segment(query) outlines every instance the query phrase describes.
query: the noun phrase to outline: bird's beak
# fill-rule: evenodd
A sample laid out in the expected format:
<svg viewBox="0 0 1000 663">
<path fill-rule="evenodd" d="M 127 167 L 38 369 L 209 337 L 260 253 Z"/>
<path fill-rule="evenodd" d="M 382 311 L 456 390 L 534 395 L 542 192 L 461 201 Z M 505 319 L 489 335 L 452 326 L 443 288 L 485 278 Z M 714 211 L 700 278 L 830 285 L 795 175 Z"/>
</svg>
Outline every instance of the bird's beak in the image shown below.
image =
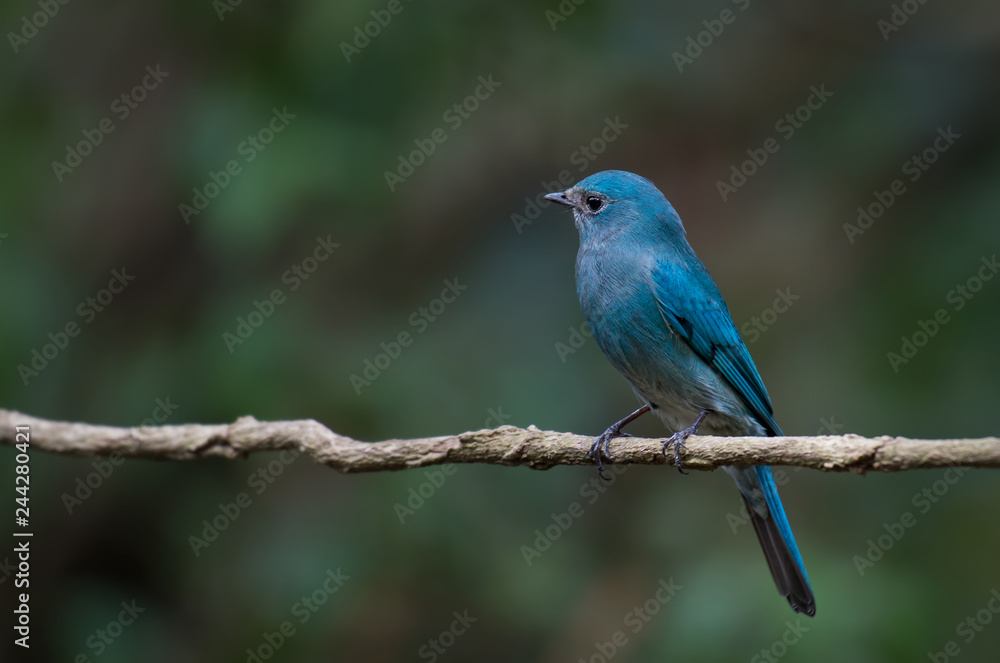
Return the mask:
<svg viewBox="0 0 1000 663">
<path fill-rule="evenodd" d="M 556 192 L 550 193 L 544 196 L 545 199 L 564 205 L 571 207 L 575 207 L 574 203 L 570 201 L 566 195 L 565 191 L 560 192 Z"/>
</svg>

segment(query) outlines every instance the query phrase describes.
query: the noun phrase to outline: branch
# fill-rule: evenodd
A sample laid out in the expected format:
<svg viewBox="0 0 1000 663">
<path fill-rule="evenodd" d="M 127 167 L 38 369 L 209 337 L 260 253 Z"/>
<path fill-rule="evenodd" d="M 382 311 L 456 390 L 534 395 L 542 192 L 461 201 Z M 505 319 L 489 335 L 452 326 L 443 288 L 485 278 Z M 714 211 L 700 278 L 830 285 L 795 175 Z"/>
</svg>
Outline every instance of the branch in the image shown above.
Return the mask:
<svg viewBox="0 0 1000 663">
<path fill-rule="evenodd" d="M 478 463 L 548 469 L 556 465 L 591 465 L 588 453 L 593 437 L 509 426 L 429 438 L 364 443 L 335 433 L 314 420 L 263 422 L 244 416 L 232 424 L 208 425 L 195 424 L 126 428 L 44 420 L 0 408 L 0 444 L 15 444 L 15 426 L 30 426 L 30 447 L 58 454 L 82 456 L 111 456 L 165 460 L 189 460 L 213 457 L 240 458 L 262 451 L 296 450 L 312 457 L 317 462 L 345 473 L 397 470 L 447 463 Z M 829 436 L 740 437 L 691 436 L 688 440 L 683 459 L 685 469 L 711 470 L 723 465 L 780 465 L 808 467 L 825 471 L 882 472 L 957 466 L 1000 468 L 1000 438 L 923 440 L 884 436 L 869 439 L 855 435 Z M 610 447 L 615 463 L 674 464 L 661 451 L 664 439 L 616 438 Z"/>
</svg>

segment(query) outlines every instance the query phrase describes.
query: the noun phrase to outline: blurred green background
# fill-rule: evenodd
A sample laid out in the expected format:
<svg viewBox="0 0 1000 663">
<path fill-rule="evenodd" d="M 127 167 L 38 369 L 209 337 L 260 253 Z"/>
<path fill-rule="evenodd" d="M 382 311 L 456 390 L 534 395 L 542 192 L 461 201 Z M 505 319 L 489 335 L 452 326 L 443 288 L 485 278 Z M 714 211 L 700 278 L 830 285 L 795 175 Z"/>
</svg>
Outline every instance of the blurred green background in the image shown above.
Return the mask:
<svg viewBox="0 0 1000 663">
<path fill-rule="evenodd" d="M 937 438 L 986 436 L 1000 430 L 997 333 L 1000 280 L 988 282 L 969 300 L 948 295 L 1000 249 L 1000 11 L 995 2 L 907 2 L 896 15 L 890 2 L 710 3 L 431 2 L 371 3 L 149 2 L 64 5 L 35 32 L 25 26 L 40 4 L 19 0 L 0 9 L 8 50 L 1 58 L 0 405 L 41 417 L 132 426 L 170 411 L 167 423 L 312 418 L 364 440 L 446 434 L 503 423 L 595 434 L 636 406 L 631 391 L 590 340 L 569 346 L 582 321 L 574 289 L 575 228 L 565 210 L 530 208 L 546 182 L 619 167 L 651 178 L 672 201 L 741 326 L 786 433 L 888 434 Z M 987 607 L 1000 582 L 997 473 L 973 470 L 949 485 L 942 470 L 860 477 L 788 470 L 782 493 L 818 597 L 818 617 L 798 620 L 775 591 L 754 535 L 739 519 L 737 491 L 722 472 L 681 477 L 669 467 L 631 467 L 604 493 L 594 493 L 592 468 L 523 469 L 462 466 L 448 476 L 417 471 L 350 476 L 273 454 L 240 461 L 175 462 L 128 461 L 114 467 L 36 452 L 32 457 L 32 655 L 12 648 L 4 625 L 4 661 L 248 661 L 253 650 L 283 661 L 602 661 L 619 629 L 614 661 L 924 661 L 954 640 L 964 662 L 997 660 L 1000 620 Z M 575 501 L 584 513 L 529 566 L 522 550 Z M 243 491 L 252 503 L 196 556 L 189 541 Z M 721 197 L 717 185 L 772 136 L 779 147 L 737 191 Z M 887 358 L 943 307 L 950 319 L 907 363 L 892 366 Z M 292 607 L 339 570 L 350 578 L 303 624 Z M 907 189 L 861 235 L 844 231 L 897 178 Z M 350 381 L 403 331 L 414 339 L 367 387 Z M 914 182 L 902 169 L 948 128 L 960 135 Z M 232 162 L 240 169 L 187 224 L 180 209 Z M 917 521 L 876 562 L 858 567 L 871 545 L 908 511 Z M 285 297 L 242 344 L 225 340 L 278 287 Z M 433 153 L 391 189 L 385 176 L 440 128 Z M 68 172 L 55 166 L 105 119 L 115 128 Z M 634 609 L 654 597 L 661 579 L 681 587 L 636 633 Z M 789 135 L 778 122 L 808 101 L 813 85 L 833 94 Z M 34 375 L 21 370 L 70 322 L 80 330 Z M 107 287 L 115 269 L 135 277 L 98 312 L 85 301 Z M 452 625 L 456 610 L 477 620 L 439 652 L 429 643 Z M 421 313 L 454 278 L 467 289 L 430 319 Z M 275 109 L 295 116 L 260 149 L 245 141 L 268 127 Z M 397 508 L 434 479 L 442 485 L 402 522 Z M 385 22 L 356 53 L 348 49 L 374 13 Z M 126 601 L 144 609 L 133 625 L 109 628 Z M 340 245 L 327 260 L 310 263 L 318 237 Z M 0 582 L 7 625 L 14 580 L 2 566 Z M 272 653 L 265 643 L 287 620 L 296 630 Z M 0 453 L 2 485 L 13 485 L 13 454 Z M 782 314 L 771 310 L 778 289 L 799 298 Z M 481 100 L 466 100 L 488 77 L 500 85 Z M 145 79 L 150 86 L 130 108 L 121 98 Z M 73 497 L 88 478 L 101 484 L 77 504 Z M 656 420 L 630 430 L 661 437 Z M 978 613 L 992 623 L 955 630 Z M 293 289 L 295 267 L 315 270 Z"/>
</svg>

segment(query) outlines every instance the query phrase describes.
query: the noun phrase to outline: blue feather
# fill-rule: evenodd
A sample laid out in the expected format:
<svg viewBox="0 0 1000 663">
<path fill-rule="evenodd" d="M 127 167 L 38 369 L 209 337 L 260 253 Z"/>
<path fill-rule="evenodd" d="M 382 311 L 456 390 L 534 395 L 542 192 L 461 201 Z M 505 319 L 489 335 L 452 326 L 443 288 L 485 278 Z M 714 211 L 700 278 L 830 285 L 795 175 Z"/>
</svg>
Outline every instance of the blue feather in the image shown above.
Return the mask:
<svg viewBox="0 0 1000 663">
<path fill-rule="evenodd" d="M 601 350 L 656 414 L 673 430 L 704 413 L 701 431 L 724 435 L 781 435 L 767 391 L 714 281 L 689 245 L 682 222 L 673 207 L 652 183 L 637 175 L 621 171 L 606 171 L 590 176 L 564 192 L 549 194 L 548 199 L 572 207 L 581 242 L 576 265 L 577 289 L 584 316 Z M 737 483 L 777 586 L 796 612 L 814 615 L 816 602 L 769 467 L 724 467 Z M 594 444 L 599 453 L 601 440 L 613 438 L 630 417 L 609 428 Z"/>
<path fill-rule="evenodd" d="M 770 466 L 757 466 L 755 469 L 771 515 L 777 526 L 782 538 L 805 581 L 811 586 L 802 557 L 793 536 L 791 528 L 779 497 Z"/>
<path fill-rule="evenodd" d="M 655 297 L 665 319 L 680 336 L 685 339 L 702 359 L 719 371 L 751 408 L 762 425 L 773 435 L 782 435 L 774 419 L 772 404 L 759 374 L 721 296 L 704 267 L 699 263 L 701 270 L 682 269 L 674 263 L 659 261 L 651 273 Z M 699 282 L 698 297 L 684 296 L 691 288 L 692 277 Z"/>
</svg>

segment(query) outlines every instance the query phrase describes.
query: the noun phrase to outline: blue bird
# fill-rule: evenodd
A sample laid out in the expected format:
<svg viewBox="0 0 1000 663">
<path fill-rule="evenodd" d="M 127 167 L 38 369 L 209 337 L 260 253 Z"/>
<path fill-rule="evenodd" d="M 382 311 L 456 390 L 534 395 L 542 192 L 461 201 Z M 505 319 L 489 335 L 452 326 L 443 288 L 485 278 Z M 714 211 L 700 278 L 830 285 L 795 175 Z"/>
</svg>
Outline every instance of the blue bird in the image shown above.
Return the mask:
<svg viewBox="0 0 1000 663">
<path fill-rule="evenodd" d="M 649 180 L 625 171 L 600 171 L 566 190 L 544 196 L 549 200 L 571 207 L 581 241 L 576 261 L 577 292 L 586 321 L 599 347 L 645 405 L 608 428 L 593 444 L 590 453 L 601 472 L 612 439 L 623 435 L 621 428 L 651 409 L 674 434 L 663 446 L 664 451 L 673 443 L 675 465 L 681 470 L 681 449 L 686 439 L 700 429 L 714 435 L 781 436 L 766 389 L 714 281 L 689 244 L 681 220 L 667 199 Z M 796 612 L 814 616 L 815 601 L 806 571 L 768 466 L 729 467 L 722 468 L 736 481 L 778 589 Z"/>
</svg>

